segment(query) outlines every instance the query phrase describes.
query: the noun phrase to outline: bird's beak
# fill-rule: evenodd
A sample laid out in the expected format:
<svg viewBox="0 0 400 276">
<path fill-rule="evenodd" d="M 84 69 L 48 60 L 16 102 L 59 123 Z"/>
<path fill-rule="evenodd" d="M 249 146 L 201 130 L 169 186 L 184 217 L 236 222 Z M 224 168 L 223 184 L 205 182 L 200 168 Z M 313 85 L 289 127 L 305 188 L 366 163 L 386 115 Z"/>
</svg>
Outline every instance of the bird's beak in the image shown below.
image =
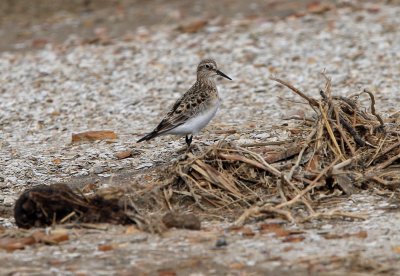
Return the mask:
<svg viewBox="0 0 400 276">
<path fill-rule="evenodd" d="M 216 70 L 216 73 L 221 76 L 230 80 L 232 80 L 232 79 L 222 72 L 218 70 Z"/>
</svg>

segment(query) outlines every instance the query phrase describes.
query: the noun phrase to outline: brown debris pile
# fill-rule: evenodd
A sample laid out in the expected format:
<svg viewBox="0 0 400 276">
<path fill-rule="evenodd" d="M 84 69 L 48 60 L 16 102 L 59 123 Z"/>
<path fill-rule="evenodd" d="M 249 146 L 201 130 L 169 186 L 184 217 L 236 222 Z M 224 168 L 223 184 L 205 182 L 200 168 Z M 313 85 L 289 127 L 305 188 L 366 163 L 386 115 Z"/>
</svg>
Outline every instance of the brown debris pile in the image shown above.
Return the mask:
<svg viewBox="0 0 400 276">
<path fill-rule="evenodd" d="M 362 216 L 338 211 L 319 213 L 314 209 L 318 200 L 335 196 L 343 193 L 350 194 L 360 189 L 365 189 L 369 187 L 395 189 L 400 185 L 400 125 L 391 117 L 384 121 L 375 109 L 375 101 L 373 93 L 365 90 L 360 94 L 349 97 L 334 96 L 331 92 L 331 81 L 326 77 L 327 82 L 324 90 L 320 91 L 321 96 L 318 100 L 310 97 L 283 80 L 274 79 L 305 99 L 316 114 L 315 118 L 299 122 L 296 131 L 296 140 L 276 146 L 266 146 L 266 143 L 240 146 L 222 141 L 195 154 L 188 152 L 185 158 L 170 167 L 169 174 L 173 171 L 177 178 L 162 186 L 162 194 L 169 209 L 190 205 L 208 213 L 218 210 L 234 210 L 243 212 L 236 222 L 241 225 L 247 218 L 255 216 L 281 216 L 292 221 L 302 221 L 314 218 L 348 217 L 362 219 Z M 362 93 L 368 95 L 371 103 L 368 111 L 359 103 L 358 98 Z"/>
<path fill-rule="evenodd" d="M 115 194 L 98 194 L 88 197 L 76 194 L 66 184 L 55 184 L 50 186 L 42 185 L 25 191 L 15 203 L 14 212 L 14 216 L 17 226 L 23 228 L 39 227 L 48 226 L 57 223 L 75 222 L 94 223 L 133 224 L 134 222 L 128 211 L 119 200 L 121 197 Z"/>
<path fill-rule="evenodd" d="M 328 218 L 344 217 L 356 219 L 364 219 L 362 215 L 335 210 L 321 211 L 318 205 L 321 201 L 372 187 L 376 190 L 383 189 L 396 190 L 400 185 L 400 128 L 399 119 L 393 116 L 383 120 L 375 109 L 375 101 L 373 93 L 366 91 L 350 97 L 333 96 L 331 92 L 331 81 L 327 78 L 327 83 L 324 90 L 320 91 L 321 99 L 316 99 L 308 96 L 285 81 L 278 79 L 274 80 L 287 87 L 307 101 L 316 114 L 313 118 L 300 120 L 293 126 L 284 128 L 296 136 L 289 141 L 255 143 L 240 146 L 226 141 L 221 141 L 211 146 L 185 153 L 180 160 L 159 171 L 159 181 L 138 189 L 126 191 L 119 189 L 109 190 L 108 194 L 96 194 L 92 196 L 86 196 L 75 193 L 65 185 L 40 186 L 24 192 L 16 203 L 14 211 L 16 223 L 19 227 L 26 228 L 69 222 L 128 224 L 135 223 L 140 229 L 151 232 L 159 232 L 171 227 L 190 229 L 200 229 L 200 219 L 193 215 L 169 213 L 161 219 L 160 215 L 167 210 L 174 212 L 191 211 L 206 217 L 222 218 L 231 217 L 237 218 L 236 224 L 243 224 L 249 217 L 282 217 L 290 221 L 301 222 L 316 218 Z M 368 108 L 363 107 L 357 98 L 362 94 L 368 95 L 371 104 Z"/>
<path fill-rule="evenodd" d="M 56 245 L 69 240 L 69 236 L 68 232 L 64 229 L 53 229 L 48 233 L 42 230 L 34 230 L 34 232 L 28 232 L 8 231 L 0 234 L 0 249 L 3 249 L 9 252 L 16 250 L 24 249 L 28 246 L 40 243 L 45 244 L 52 245 Z"/>
</svg>

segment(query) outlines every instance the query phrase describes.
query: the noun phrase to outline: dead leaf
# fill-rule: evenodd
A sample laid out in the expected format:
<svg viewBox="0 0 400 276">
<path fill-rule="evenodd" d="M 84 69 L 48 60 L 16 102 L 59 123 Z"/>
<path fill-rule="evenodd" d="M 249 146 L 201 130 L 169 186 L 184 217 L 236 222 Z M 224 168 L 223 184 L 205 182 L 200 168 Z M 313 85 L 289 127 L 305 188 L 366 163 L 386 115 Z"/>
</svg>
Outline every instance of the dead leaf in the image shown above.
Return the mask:
<svg viewBox="0 0 400 276">
<path fill-rule="evenodd" d="M 11 252 L 15 250 L 21 250 L 30 245 L 37 243 L 42 243 L 51 245 L 52 244 L 57 244 L 61 242 L 69 239 L 68 232 L 64 229 L 62 230 L 53 230 L 51 234 L 47 235 L 43 230 L 38 230 L 26 237 L 18 238 L 6 238 L 0 239 L 0 248 Z"/>
<path fill-rule="evenodd" d="M 253 237 L 255 234 L 255 232 L 251 229 L 248 227 L 243 227 L 241 231 L 241 234 L 244 236 L 249 237 Z"/>
<path fill-rule="evenodd" d="M 355 237 L 360 239 L 364 239 L 368 237 L 368 235 L 366 231 L 359 231 L 359 232 L 351 234 L 347 233 L 341 234 L 327 234 L 321 235 L 326 239 L 342 239 L 346 238 Z"/>
<path fill-rule="evenodd" d="M 110 251 L 114 249 L 114 246 L 109 244 L 105 244 L 103 245 L 99 245 L 98 248 L 99 251 Z"/>
<path fill-rule="evenodd" d="M 87 193 L 94 192 L 97 187 L 97 184 L 95 183 L 90 183 L 86 184 L 82 189 L 81 192 L 83 193 Z"/>
<path fill-rule="evenodd" d="M 394 246 L 396 247 L 392 247 L 392 251 L 395 253 L 396 253 L 400 254 L 400 246 Z"/>
<path fill-rule="evenodd" d="M 57 244 L 63 241 L 65 241 L 69 240 L 69 238 L 68 234 L 53 234 L 55 235 L 47 236 L 43 237 L 42 242 L 46 243 L 47 244 Z"/>
<path fill-rule="evenodd" d="M 35 48 L 44 48 L 49 42 L 50 41 L 44 38 L 37 38 L 32 41 L 32 47 Z"/>
<path fill-rule="evenodd" d="M 190 234 L 190 232 L 185 235 L 187 235 L 186 238 L 190 243 L 202 243 L 206 242 L 213 241 L 217 240 L 217 236 L 220 234 L 217 232 L 211 232 L 203 231 L 200 231 L 196 232 L 192 232 L 192 234 Z"/>
<path fill-rule="evenodd" d="M 135 234 L 143 232 L 141 231 L 135 226 L 128 226 L 125 231 L 125 234 L 130 234 L 128 235 Z"/>
<path fill-rule="evenodd" d="M 271 74 L 279 72 L 279 69 L 278 68 L 273 66 L 269 66 L 268 69 L 268 70 Z"/>
<path fill-rule="evenodd" d="M 299 144 L 295 144 L 294 146 L 289 146 L 285 148 L 276 148 L 272 149 L 268 147 L 257 149 L 256 152 L 260 153 L 263 157 L 267 163 L 274 163 L 291 157 L 298 154 L 301 150 L 303 145 Z"/>
<path fill-rule="evenodd" d="M 26 237 L 22 238 L 6 238 L 0 239 L 0 248 L 3 249 L 8 250 L 6 251 L 11 252 L 15 250 L 20 250 L 25 248 L 25 246 L 30 245 L 35 243 L 35 239 L 32 237 Z"/>
<path fill-rule="evenodd" d="M 69 240 L 69 235 L 67 230 L 65 229 L 59 228 L 51 231 L 50 235 L 44 235 L 42 238 L 41 242 L 43 242 L 47 244 L 56 244 Z"/>
<path fill-rule="evenodd" d="M 316 170 L 318 170 L 320 166 L 320 159 L 318 155 L 313 155 L 311 159 L 309 161 L 306 167 L 306 169 L 311 171 Z"/>
<path fill-rule="evenodd" d="M 58 266 L 64 263 L 64 261 L 59 259 L 51 259 L 47 262 L 50 266 L 54 267 L 52 266 Z"/>
<path fill-rule="evenodd" d="M 368 237 L 368 235 L 366 231 L 360 231 L 357 233 L 353 234 L 353 236 L 361 239 L 364 239 Z"/>
<path fill-rule="evenodd" d="M 53 159 L 52 162 L 53 164 L 58 165 L 61 163 L 61 159 L 59 158 L 55 158 L 57 159 Z"/>
<path fill-rule="evenodd" d="M 132 150 L 124 150 L 126 151 L 121 151 L 115 154 L 115 157 L 118 159 L 124 159 L 132 156 L 132 152 L 133 154 Z"/>
<path fill-rule="evenodd" d="M 253 65 L 255 68 L 260 68 L 268 66 L 264 63 L 257 63 Z"/>
<path fill-rule="evenodd" d="M 264 224 L 260 225 L 260 231 L 262 234 L 269 233 L 276 233 L 274 234 L 278 237 L 285 237 L 291 234 L 290 233 L 290 232 L 282 228 L 282 226 L 276 223 L 272 223 L 268 224 Z"/>
<path fill-rule="evenodd" d="M 172 270 L 161 270 L 163 271 L 159 271 L 158 274 L 160 276 L 174 276 L 178 274 L 174 271 Z"/>
<path fill-rule="evenodd" d="M 92 43 L 99 43 L 103 45 L 107 45 L 110 44 L 111 40 L 108 33 L 108 29 L 103 27 L 98 27 L 94 29 L 95 38 L 92 41 Z"/>
<path fill-rule="evenodd" d="M 179 31 L 186 33 L 195 33 L 199 31 L 205 27 L 209 21 L 202 19 L 199 20 L 193 21 L 186 24 L 180 25 L 178 28 Z"/>
<path fill-rule="evenodd" d="M 283 252 L 288 252 L 293 250 L 295 248 L 292 246 L 288 246 L 283 248 Z"/>
<path fill-rule="evenodd" d="M 322 236 L 326 239 L 330 240 L 331 239 L 340 239 L 344 238 L 344 235 L 332 234 L 323 234 Z"/>
<path fill-rule="evenodd" d="M 381 9 L 378 5 L 377 5 L 372 5 L 366 8 L 366 10 L 370 13 L 374 13 L 372 14 L 379 13 Z"/>
<path fill-rule="evenodd" d="M 292 20 L 290 19 L 295 19 L 300 18 L 306 16 L 306 13 L 304 12 L 300 12 L 300 11 L 293 14 L 288 16 L 287 19 Z"/>
<path fill-rule="evenodd" d="M 281 241 L 283 242 L 288 242 L 295 243 L 303 241 L 306 238 L 303 236 L 290 236 L 286 237 L 286 238 Z"/>
<path fill-rule="evenodd" d="M 87 141 L 106 140 L 110 140 L 117 139 L 117 135 L 115 132 L 106 130 L 104 131 L 90 131 L 74 134 L 72 134 L 72 143 L 80 142 L 83 141 Z"/>
<path fill-rule="evenodd" d="M 67 230 L 63 229 L 58 229 L 51 231 L 50 235 L 45 233 L 45 232 L 41 230 L 35 231 L 32 235 L 36 243 L 43 243 L 51 245 L 52 244 L 57 244 L 63 241 L 69 240 L 69 236 Z"/>
<path fill-rule="evenodd" d="M 307 59 L 307 63 L 310 64 L 315 64 L 317 61 L 317 59 L 313 57 L 310 57 Z"/>
<path fill-rule="evenodd" d="M 322 14 L 332 9 L 330 5 L 317 2 L 315 2 L 310 4 L 307 7 L 308 12 L 315 14 Z"/>
<path fill-rule="evenodd" d="M 288 129 L 288 131 L 292 134 L 299 134 L 303 131 L 302 130 L 297 128 L 298 129 L 295 128 L 291 128 L 293 129 Z"/>
<path fill-rule="evenodd" d="M 35 231 L 32 235 L 32 236 L 36 243 L 40 242 L 46 234 L 45 232 L 38 230 L 40 231 Z"/>
<path fill-rule="evenodd" d="M 230 264 L 229 267 L 231 269 L 239 270 L 244 268 L 245 266 L 245 264 L 239 262 L 235 262 L 235 263 Z"/>
</svg>

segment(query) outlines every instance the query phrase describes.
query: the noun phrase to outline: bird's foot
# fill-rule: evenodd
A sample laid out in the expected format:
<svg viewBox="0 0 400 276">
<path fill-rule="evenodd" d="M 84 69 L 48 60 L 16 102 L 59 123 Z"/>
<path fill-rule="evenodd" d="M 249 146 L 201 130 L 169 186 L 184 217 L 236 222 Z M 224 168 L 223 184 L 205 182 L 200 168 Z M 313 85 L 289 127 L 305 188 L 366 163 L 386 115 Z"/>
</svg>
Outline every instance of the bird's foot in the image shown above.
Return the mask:
<svg viewBox="0 0 400 276">
<path fill-rule="evenodd" d="M 189 149 L 192 142 L 193 136 L 194 135 L 190 135 L 190 139 L 188 134 L 187 136 L 186 134 L 185 140 L 188 147 Z"/>
</svg>

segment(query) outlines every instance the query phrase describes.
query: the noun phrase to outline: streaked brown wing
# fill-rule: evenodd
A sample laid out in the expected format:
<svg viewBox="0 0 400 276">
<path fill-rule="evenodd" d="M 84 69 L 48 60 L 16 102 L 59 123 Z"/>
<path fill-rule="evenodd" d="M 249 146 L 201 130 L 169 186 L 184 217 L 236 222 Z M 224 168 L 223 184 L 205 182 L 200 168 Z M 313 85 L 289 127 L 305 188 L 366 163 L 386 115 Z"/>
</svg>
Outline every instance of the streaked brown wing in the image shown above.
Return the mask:
<svg viewBox="0 0 400 276">
<path fill-rule="evenodd" d="M 170 110 L 159 124 L 154 131 L 158 135 L 162 134 L 169 131 L 176 127 L 181 125 L 187 121 L 193 114 L 186 108 L 185 103 L 189 98 L 193 96 L 193 92 L 197 91 L 198 89 L 194 84 L 186 93 L 181 96 L 181 98 L 177 100 Z"/>
<path fill-rule="evenodd" d="M 185 123 L 189 117 L 185 115 L 181 114 L 179 116 L 169 117 L 164 118 L 156 128 L 155 131 L 158 134 L 162 134 L 179 126 Z"/>
<path fill-rule="evenodd" d="M 192 114 L 185 109 L 185 104 L 183 103 L 187 100 L 184 100 L 189 96 L 187 92 L 176 102 L 172 108 L 163 119 L 155 129 L 154 131 L 158 134 L 162 134 L 169 131 L 176 127 L 181 125 L 187 121 L 191 116 Z"/>
</svg>

